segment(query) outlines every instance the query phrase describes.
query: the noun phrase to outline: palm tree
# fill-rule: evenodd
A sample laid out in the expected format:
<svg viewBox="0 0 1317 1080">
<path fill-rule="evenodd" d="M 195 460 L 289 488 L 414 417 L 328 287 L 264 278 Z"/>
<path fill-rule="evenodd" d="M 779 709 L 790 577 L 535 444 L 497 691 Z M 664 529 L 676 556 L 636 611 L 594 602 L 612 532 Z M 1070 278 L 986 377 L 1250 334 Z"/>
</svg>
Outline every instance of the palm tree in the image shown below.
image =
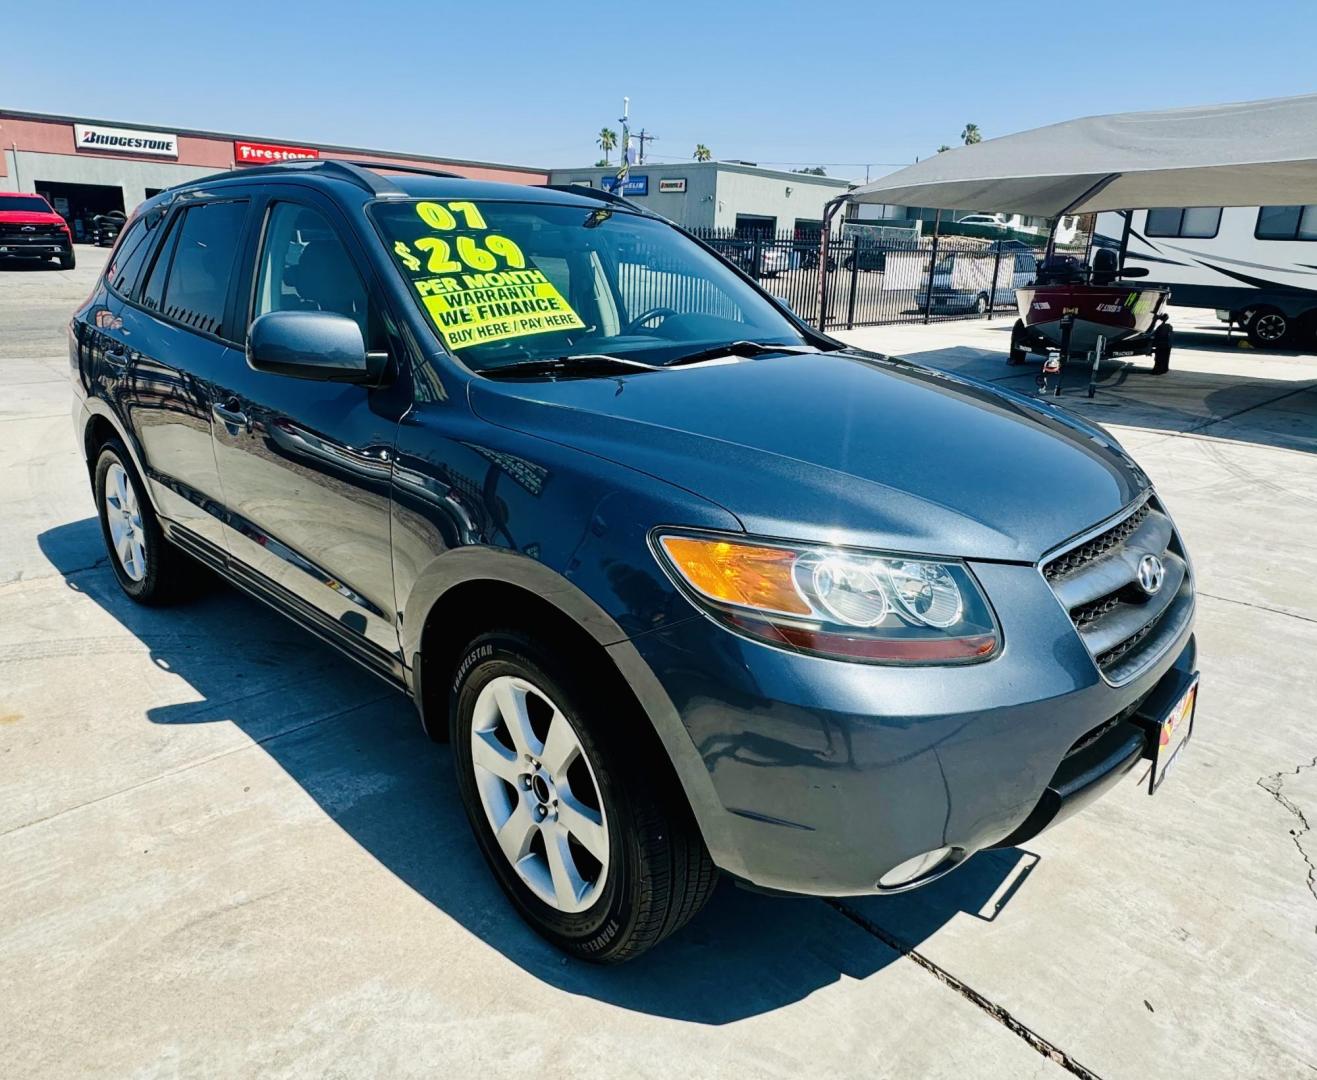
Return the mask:
<svg viewBox="0 0 1317 1080">
<path fill-rule="evenodd" d="M 609 128 L 605 127 L 600 130 L 597 139 L 597 145 L 604 151 L 604 164 L 609 165 L 609 154 L 617 145 L 617 133 Z"/>
<path fill-rule="evenodd" d="M 938 148 L 937 152 L 940 153 L 948 151 L 953 148 L 948 145 L 943 144 Z"/>
<path fill-rule="evenodd" d="M 711 160 L 712 154 L 708 147 L 702 143 L 696 145 L 693 153 L 693 157 L 696 161 L 703 162 Z"/>
<path fill-rule="evenodd" d="M 977 125 L 973 123 L 967 123 L 961 135 L 964 144 L 968 146 L 981 142 L 982 138 L 980 131 Z"/>
</svg>

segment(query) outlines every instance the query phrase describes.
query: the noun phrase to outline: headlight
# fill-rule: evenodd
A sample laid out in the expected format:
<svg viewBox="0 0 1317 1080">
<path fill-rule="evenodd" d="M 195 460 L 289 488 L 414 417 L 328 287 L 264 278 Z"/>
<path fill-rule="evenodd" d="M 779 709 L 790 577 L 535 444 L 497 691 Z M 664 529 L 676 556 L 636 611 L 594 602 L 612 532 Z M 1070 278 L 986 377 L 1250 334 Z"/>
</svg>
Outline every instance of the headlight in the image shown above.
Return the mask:
<svg viewBox="0 0 1317 1080">
<path fill-rule="evenodd" d="M 988 659 L 997 653 L 1001 639 L 988 603 L 963 563 L 893 555 L 881 556 L 848 549 L 706 534 L 662 532 L 655 534 L 655 547 L 661 563 L 690 597 L 713 616 L 740 631 L 779 646 L 823 655 L 886 663 L 929 664 L 961 663 Z"/>
</svg>

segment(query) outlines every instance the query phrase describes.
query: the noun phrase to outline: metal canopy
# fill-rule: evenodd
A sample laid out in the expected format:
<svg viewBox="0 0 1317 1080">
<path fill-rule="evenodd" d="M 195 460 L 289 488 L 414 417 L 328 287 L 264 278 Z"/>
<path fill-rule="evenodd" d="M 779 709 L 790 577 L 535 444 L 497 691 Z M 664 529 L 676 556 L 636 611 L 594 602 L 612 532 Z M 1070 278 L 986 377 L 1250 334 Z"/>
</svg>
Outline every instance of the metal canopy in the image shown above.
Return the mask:
<svg viewBox="0 0 1317 1080">
<path fill-rule="evenodd" d="M 1166 206 L 1290 205 L 1317 199 L 1317 94 L 1252 102 L 1089 117 L 1043 127 L 940 153 L 850 192 L 850 201 L 947 209 L 1000 211 L 1043 216 Z"/>
</svg>

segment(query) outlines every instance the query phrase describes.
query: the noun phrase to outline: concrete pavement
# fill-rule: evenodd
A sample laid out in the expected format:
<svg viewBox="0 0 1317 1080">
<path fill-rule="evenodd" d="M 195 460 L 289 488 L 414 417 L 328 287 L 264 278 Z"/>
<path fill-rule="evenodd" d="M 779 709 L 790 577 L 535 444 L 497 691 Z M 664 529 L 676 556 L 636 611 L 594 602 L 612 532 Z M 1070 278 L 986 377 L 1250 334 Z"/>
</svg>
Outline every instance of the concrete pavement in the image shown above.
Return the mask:
<svg viewBox="0 0 1317 1080">
<path fill-rule="evenodd" d="M 1306 828 L 1317 812 L 1317 739 L 1307 685 L 1317 634 L 1317 359 L 1236 351 L 1205 335 L 1177 353 L 1166 380 L 1114 367 L 1097 399 L 1063 398 L 1112 427 L 1153 476 L 1182 527 L 1199 571 L 1203 692 L 1196 736 L 1157 798 L 1122 790 L 1020 850 L 983 855 L 939 884 L 901 898 L 827 902 L 762 898 L 724 886 L 699 920 L 652 955 L 615 971 L 567 961 L 526 930 L 505 903 L 476 852 L 451 785 L 448 751 L 423 739 L 410 703 L 259 605 L 217 583 L 186 607 L 148 611 L 126 601 L 109 573 L 70 425 L 63 322 L 90 286 L 102 254 L 82 247 L 75 272 L 0 271 L 0 633 L 0 1058 L 13 1076 L 365 1076 L 534 1074 L 959 1077 L 1310 1076 L 1317 1068 L 1312 972 L 1317 969 L 1317 840 Z M 1004 322 L 856 330 L 856 342 L 1029 388 L 1033 376 L 1001 367 Z"/>
</svg>

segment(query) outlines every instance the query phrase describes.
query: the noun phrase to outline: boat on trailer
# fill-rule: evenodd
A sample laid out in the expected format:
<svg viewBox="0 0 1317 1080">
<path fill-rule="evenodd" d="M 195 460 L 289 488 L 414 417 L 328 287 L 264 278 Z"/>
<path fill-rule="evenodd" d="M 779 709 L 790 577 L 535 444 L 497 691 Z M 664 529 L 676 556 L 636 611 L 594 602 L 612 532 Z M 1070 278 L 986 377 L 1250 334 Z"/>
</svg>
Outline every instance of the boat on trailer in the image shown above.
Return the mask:
<svg viewBox="0 0 1317 1080">
<path fill-rule="evenodd" d="M 1094 397 L 1101 361 L 1119 356 L 1151 355 L 1154 360 L 1152 374 L 1160 375 L 1168 372 L 1173 332 L 1165 309 L 1171 296 L 1169 287 L 1122 280 L 1145 275 L 1146 270 L 1120 272 L 1114 251 L 1098 248 L 1091 267 L 1071 256 L 1050 256 L 1041 262 L 1034 283 L 1016 289 L 1019 318 L 1013 327 L 1007 365 L 1024 365 L 1030 352 L 1056 357 L 1056 363 L 1044 366 L 1043 374 L 1060 373 L 1071 359 L 1084 356 L 1091 366 L 1087 394 Z M 1061 392 L 1058 378 L 1055 393 Z"/>
</svg>

